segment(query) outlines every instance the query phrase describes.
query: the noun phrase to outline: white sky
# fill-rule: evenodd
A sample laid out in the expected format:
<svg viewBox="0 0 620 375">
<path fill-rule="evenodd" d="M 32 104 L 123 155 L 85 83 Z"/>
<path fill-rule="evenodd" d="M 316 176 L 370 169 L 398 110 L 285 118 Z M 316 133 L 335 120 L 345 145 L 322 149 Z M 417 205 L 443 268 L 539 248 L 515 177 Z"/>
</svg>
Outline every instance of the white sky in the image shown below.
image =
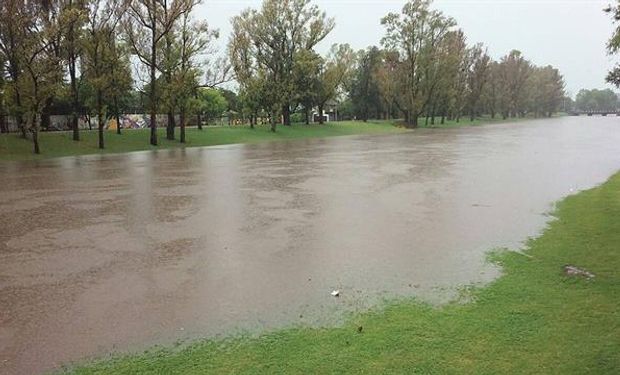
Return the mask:
<svg viewBox="0 0 620 375">
<path fill-rule="evenodd" d="M 481 42 L 487 46 L 491 55 L 497 59 L 512 49 L 520 49 L 531 62 L 541 65 L 551 64 L 560 69 L 565 78 L 568 92 L 574 96 L 580 88 L 601 88 L 608 87 L 604 81 L 606 73 L 616 59 L 608 57 L 605 46 L 613 30 L 610 17 L 602 12 L 603 8 L 615 0 L 435 0 L 433 7 L 454 18 L 465 32 L 470 43 Z M 313 0 L 330 16 L 336 19 L 336 28 L 317 49 L 324 54 L 332 43 L 349 43 L 354 49 L 361 49 L 371 45 L 379 45 L 384 30 L 379 19 L 391 11 L 399 11 L 406 0 Z M 219 28 L 221 33 L 220 43 L 223 51 L 231 31 L 230 18 L 246 8 L 260 6 L 261 0 L 204 0 L 195 17 L 206 19 L 212 27 Z"/>
</svg>

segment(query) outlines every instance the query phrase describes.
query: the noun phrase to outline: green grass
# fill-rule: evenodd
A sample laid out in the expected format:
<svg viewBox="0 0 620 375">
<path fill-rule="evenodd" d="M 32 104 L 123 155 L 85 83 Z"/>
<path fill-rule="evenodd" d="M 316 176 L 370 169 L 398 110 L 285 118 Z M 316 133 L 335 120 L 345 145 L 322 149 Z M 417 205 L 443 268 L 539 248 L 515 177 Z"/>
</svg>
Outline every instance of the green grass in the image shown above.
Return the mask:
<svg viewBox="0 0 620 375">
<path fill-rule="evenodd" d="M 165 129 L 159 129 L 159 146 L 149 146 L 149 129 L 125 130 L 121 136 L 112 131 L 106 131 L 105 137 L 106 147 L 103 151 L 98 149 L 98 135 L 96 131 L 80 131 L 81 141 L 77 142 L 73 141 L 71 132 L 42 132 L 40 135 L 41 155 L 32 154 L 32 141 L 19 138 L 17 134 L 0 135 L 0 160 L 24 160 L 41 159 L 65 156 L 91 154 L 115 153 L 168 148 L 207 146 L 240 143 L 251 143 L 292 139 L 325 137 L 346 135 L 395 133 L 404 131 L 396 127 L 391 122 L 377 121 L 369 121 L 368 123 L 358 122 L 342 122 L 319 125 L 308 125 L 278 126 L 276 133 L 270 132 L 268 126 L 259 126 L 255 129 L 251 129 L 247 126 L 221 127 L 205 127 L 202 131 L 195 128 L 187 128 L 187 142 L 184 146 L 177 141 L 169 141 L 165 139 Z"/>
<path fill-rule="evenodd" d="M 465 304 L 454 303 L 438 308 L 414 301 L 395 302 L 384 309 L 355 316 L 345 326 L 330 328 L 295 328 L 267 334 L 257 338 L 237 338 L 221 341 L 205 341 L 180 349 L 159 350 L 96 363 L 71 370 L 70 374 L 121 374 L 288 373 L 307 374 L 326 373 L 480 374 L 620 374 L 620 219 L 620 173 L 600 187 L 571 196 L 557 205 L 556 218 L 539 238 L 530 240 L 524 252 L 496 252 L 490 257 L 503 267 L 504 275 L 486 287 L 472 290 L 473 301 Z M 569 264 L 584 268 L 596 274 L 595 280 L 564 277 L 562 267 Z M 363 326 L 363 333 L 357 333 L 357 326 Z"/>
<path fill-rule="evenodd" d="M 33 160 L 76 155 L 117 153 L 183 147 L 193 147 L 243 143 L 251 143 L 306 138 L 317 138 L 348 135 L 397 133 L 405 131 L 399 121 L 381 121 L 377 120 L 365 123 L 353 121 L 308 125 L 278 126 L 276 134 L 270 132 L 268 126 L 259 126 L 253 130 L 246 126 L 222 127 L 205 127 L 202 131 L 195 128 L 187 128 L 187 142 L 184 146 L 177 141 L 165 140 L 165 129 L 159 128 L 159 146 L 149 146 L 149 129 L 125 130 L 121 136 L 112 131 L 106 131 L 105 136 L 106 149 L 98 150 L 98 131 L 80 131 L 81 141 L 73 142 L 71 132 L 40 132 L 41 155 L 33 154 L 31 140 L 20 139 L 17 134 L 0 135 L 0 161 L 21 160 Z M 440 125 L 440 118 L 436 118 L 436 124 L 426 126 L 423 117 L 419 121 L 419 128 L 451 128 L 531 120 L 531 117 L 504 120 L 500 117 L 492 118 L 485 116 L 472 122 L 465 118 L 458 122 L 452 120 Z"/>
</svg>

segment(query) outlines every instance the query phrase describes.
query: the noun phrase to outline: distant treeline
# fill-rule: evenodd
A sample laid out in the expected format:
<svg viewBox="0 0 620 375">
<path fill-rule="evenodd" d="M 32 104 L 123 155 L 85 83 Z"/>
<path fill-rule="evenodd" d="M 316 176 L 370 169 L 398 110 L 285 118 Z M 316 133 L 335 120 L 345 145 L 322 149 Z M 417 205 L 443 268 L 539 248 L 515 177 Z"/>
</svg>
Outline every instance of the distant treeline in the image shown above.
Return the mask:
<svg viewBox="0 0 620 375">
<path fill-rule="evenodd" d="M 583 88 L 577 95 L 572 108 L 577 111 L 591 112 L 604 111 L 616 111 L 620 110 L 620 101 L 618 95 L 610 89 L 601 90 L 597 89 L 587 90 Z"/>
<path fill-rule="evenodd" d="M 35 152 L 40 152 L 38 132 L 48 127 L 51 114 L 69 114 L 74 141 L 80 139 L 78 119 L 85 116 L 98 119 L 99 147 L 103 148 L 106 119 L 119 118 L 124 113 L 144 112 L 149 114 L 150 144 L 157 145 L 157 114 L 167 115 L 167 138 L 185 140 L 185 128 L 191 117 L 200 127 L 206 119 L 227 115 L 253 127 L 257 122 L 269 122 L 274 132 L 278 123 L 324 121 L 323 113 L 334 113 L 339 118 L 370 118 L 403 119 L 408 127 L 417 127 L 420 118 L 447 119 L 475 118 L 482 115 L 512 117 L 529 115 L 550 116 L 565 103 L 563 79 L 558 70 L 550 66 L 535 66 L 515 49 L 495 62 L 482 44 L 468 45 L 465 35 L 453 19 L 431 8 L 430 0 L 412 0 L 407 2 L 400 13 L 391 13 L 380 19 L 386 30 L 380 45 L 355 52 L 348 44 L 335 44 L 326 56 L 319 55 L 314 48 L 334 29 L 335 21 L 308 0 L 264 0 L 260 9 L 247 9 L 231 20 L 233 27 L 225 57 L 215 58 L 214 41 L 220 33 L 208 27 L 206 20 L 195 20 L 194 13 L 201 0 L 51 0 L 43 1 L 1 0 L 0 5 L 0 130 L 7 131 L 6 116 L 13 118 L 23 137 L 32 139 Z M 215 88 L 230 81 L 236 82 L 237 92 Z"/>
</svg>

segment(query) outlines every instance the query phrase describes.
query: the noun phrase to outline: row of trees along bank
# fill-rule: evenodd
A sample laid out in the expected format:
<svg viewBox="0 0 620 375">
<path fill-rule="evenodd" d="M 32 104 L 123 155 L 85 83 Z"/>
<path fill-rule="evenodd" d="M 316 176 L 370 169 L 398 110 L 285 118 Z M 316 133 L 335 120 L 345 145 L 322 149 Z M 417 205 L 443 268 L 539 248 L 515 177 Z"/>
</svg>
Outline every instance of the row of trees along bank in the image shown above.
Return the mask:
<svg viewBox="0 0 620 375">
<path fill-rule="evenodd" d="M 557 111 L 564 97 L 564 82 L 558 70 L 550 66 L 537 67 L 515 50 L 495 62 L 482 44 L 468 45 L 465 35 L 453 19 L 431 8 L 431 0 L 410 0 L 399 13 L 389 13 L 380 20 L 386 31 L 380 45 L 356 52 L 347 44 L 335 44 L 324 57 L 315 49 L 334 29 L 336 22 L 308 0 L 264 0 L 259 9 L 248 9 L 230 20 L 233 27 L 225 57 L 217 59 L 214 41 L 220 34 L 194 15 L 201 0 L 48 0 L 44 1 L 3 0 L 0 4 L 0 118 L 5 114 L 14 118 L 23 137 L 32 139 L 35 152 L 40 152 L 38 133 L 59 101 L 68 103 L 73 140 L 80 141 L 78 117 L 90 113 L 98 119 L 99 147 L 105 147 L 104 129 L 107 118 L 119 121 L 139 92 L 144 110 L 148 113 L 151 145 L 158 144 L 156 114 L 167 114 L 167 139 L 175 140 L 178 121 L 180 143 L 186 140 L 185 127 L 189 116 L 198 116 L 197 125 L 201 126 L 206 104 L 220 99 L 213 87 L 233 79 L 239 87 L 228 108 L 252 127 L 266 118 L 274 132 L 278 123 L 290 126 L 294 114 L 308 124 L 313 112 L 318 112 L 318 122 L 323 122 L 323 109 L 336 102 L 346 116 L 366 120 L 370 118 L 404 118 L 407 127 L 417 127 L 420 118 L 459 120 L 465 116 L 472 120 L 484 114 L 506 118 L 527 115 L 548 116 Z"/>
</svg>

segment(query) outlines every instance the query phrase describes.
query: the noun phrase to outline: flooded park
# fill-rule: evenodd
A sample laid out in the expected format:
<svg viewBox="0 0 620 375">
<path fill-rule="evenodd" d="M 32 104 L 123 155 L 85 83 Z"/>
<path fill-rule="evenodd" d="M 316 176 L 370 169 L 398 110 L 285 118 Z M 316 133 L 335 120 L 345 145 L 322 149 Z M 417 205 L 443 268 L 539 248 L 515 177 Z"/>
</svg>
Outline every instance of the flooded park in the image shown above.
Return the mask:
<svg viewBox="0 0 620 375">
<path fill-rule="evenodd" d="M 67 363 L 105 356 L 109 353 L 141 351 L 155 345 L 263 331 L 294 325 L 335 325 L 349 313 L 380 305 L 384 299 L 415 296 L 432 303 L 443 303 L 455 297 L 460 286 L 490 282 L 502 272 L 484 260 L 488 251 L 498 248 L 519 249 L 528 237 L 537 235 L 550 219 L 555 201 L 603 182 L 620 167 L 620 128 L 615 117 L 564 117 L 553 119 L 454 129 L 418 130 L 396 135 L 360 136 L 141 152 L 114 155 L 69 157 L 40 161 L 0 163 L 0 374 L 23 374 L 51 370 Z M 341 291 L 339 299 L 330 295 L 333 290 Z"/>
</svg>

